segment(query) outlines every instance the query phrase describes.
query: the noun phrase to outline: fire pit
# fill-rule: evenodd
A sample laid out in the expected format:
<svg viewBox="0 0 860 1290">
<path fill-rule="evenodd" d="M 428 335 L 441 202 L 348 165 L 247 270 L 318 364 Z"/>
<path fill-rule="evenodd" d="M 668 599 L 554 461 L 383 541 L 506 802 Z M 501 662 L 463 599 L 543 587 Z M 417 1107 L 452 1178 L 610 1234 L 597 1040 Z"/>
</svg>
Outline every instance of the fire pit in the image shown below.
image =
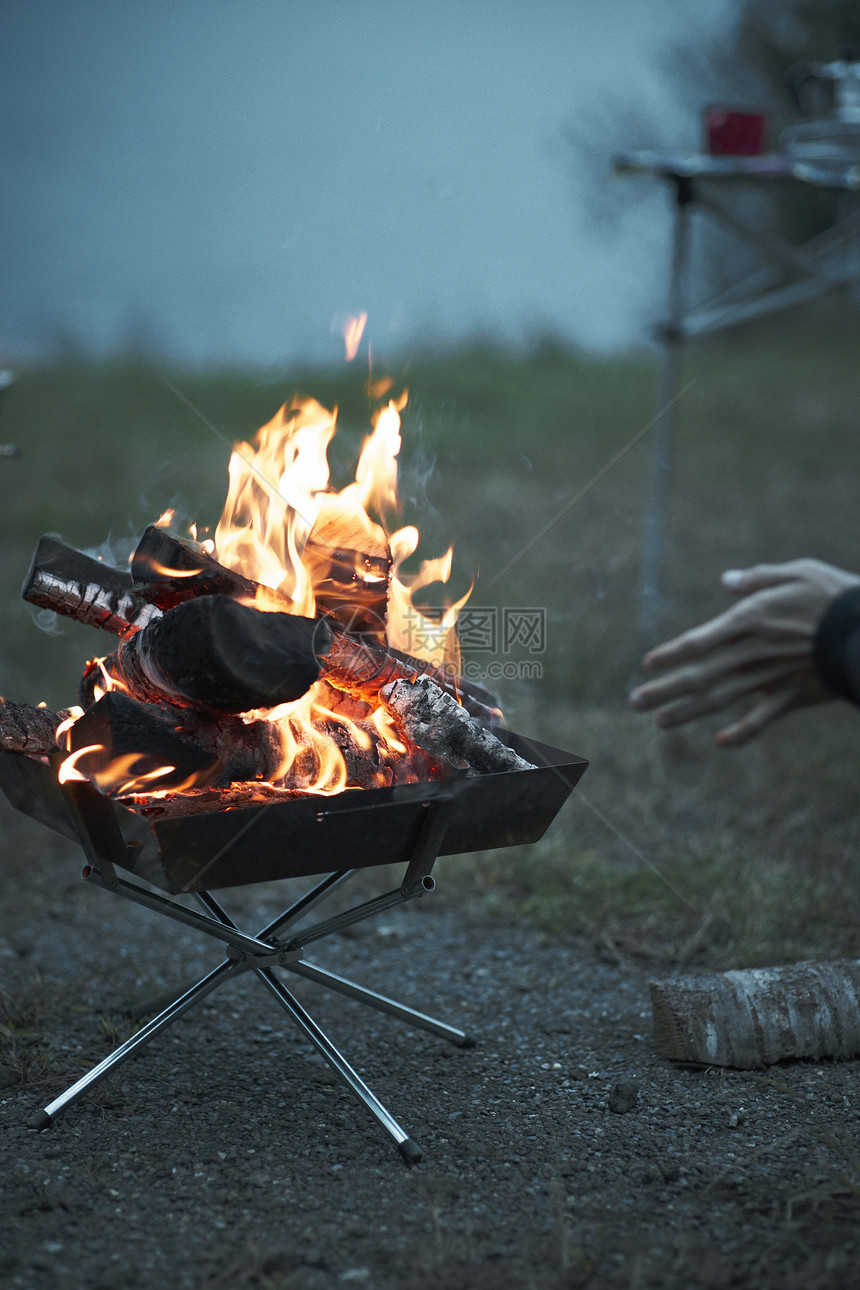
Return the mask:
<svg viewBox="0 0 860 1290">
<path fill-rule="evenodd" d="M 306 961 L 305 946 L 433 889 L 436 857 L 539 840 L 587 766 L 583 759 L 501 729 L 494 696 L 457 674 L 456 607 L 434 614 L 418 609 L 412 596 L 430 581 L 446 578 L 451 559 L 427 563 L 408 580 L 399 567 L 418 542 L 415 530 L 392 531 L 370 515 L 392 505 L 399 440 L 398 408 L 388 403 L 362 453 L 355 484 L 337 494 L 330 491 L 324 453 L 334 425 L 317 405 L 292 404 L 262 431 L 256 450 L 241 444 L 233 455 L 228 509 L 212 541 L 181 540 L 160 523 L 145 532 L 126 574 L 48 538 L 41 541 L 22 593 L 30 601 L 103 628 L 120 639 L 115 653 L 88 663 L 81 685 L 81 707 L 56 713 L 12 703 L 0 704 L 0 786 L 14 806 L 82 845 L 87 858 L 84 879 L 226 944 L 226 959 L 35 1117 L 41 1129 L 104 1076 L 228 978 L 252 970 L 393 1139 L 408 1162 L 420 1158 L 419 1150 L 275 973 L 282 968 L 461 1045 L 472 1042 L 464 1032 Z M 301 876 L 319 878 L 306 894 L 255 935 L 242 933 L 211 892 L 220 888 Z M 306 915 L 361 868 L 404 865 L 400 886 L 325 920 L 305 923 Z M 412 653 L 406 628 L 416 615 L 425 647 Z M 204 907 L 202 915 L 177 899 L 189 893 Z M 277 480 L 267 496 L 259 481 Z"/>
</svg>

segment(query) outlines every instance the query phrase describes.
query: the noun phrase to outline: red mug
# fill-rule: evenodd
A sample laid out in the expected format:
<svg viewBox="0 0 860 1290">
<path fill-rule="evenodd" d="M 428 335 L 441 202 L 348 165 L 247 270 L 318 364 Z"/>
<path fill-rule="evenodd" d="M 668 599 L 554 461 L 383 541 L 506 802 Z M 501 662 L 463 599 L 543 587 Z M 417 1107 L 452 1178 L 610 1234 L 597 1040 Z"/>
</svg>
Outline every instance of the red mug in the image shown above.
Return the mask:
<svg viewBox="0 0 860 1290">
<path fill-rule="evenodd" d="M 760 156 L 764 150 L 767 120 L 766 113 L 743 111 L 719 106 L 706 108 L 704 115 L 707 151 L 710 156 Z"/>
</svg>

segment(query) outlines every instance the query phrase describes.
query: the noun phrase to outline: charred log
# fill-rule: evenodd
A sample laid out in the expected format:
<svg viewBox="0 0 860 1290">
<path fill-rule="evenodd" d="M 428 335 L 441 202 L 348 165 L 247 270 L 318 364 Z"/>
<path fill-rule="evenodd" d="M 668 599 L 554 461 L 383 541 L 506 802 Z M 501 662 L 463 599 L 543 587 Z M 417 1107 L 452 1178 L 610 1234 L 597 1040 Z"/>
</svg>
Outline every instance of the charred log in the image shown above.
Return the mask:
<svg viewBox="0 0 860 1290">
<path fill-rule="evenodd" d="M 160 767 L 171 766 L 174 772 L 153 782 L 153 788 L 172 788 L 193 778 L 197 785 L 225 786 L 231 783 L 275 779 L 283 761 L 282 743 L 275 725 L 263 720 L 246 723 L 236 716 L 210 717 L 191 709 L 147 704 L 117 690 L 107 693 L 71 727 L 69 739 L 72 750 L 95 746 L 101 749 L 81 763 L 81 772 L 97 778 L 113 772 L 109 769 L 122 757 L 131 768 L 126 778 L 139 777 Z"/>
<path fill-rule="evenodd" d="M 260 782 L 285 790 L 304 790 L 316 779 L 319 768 L 318 752 L 310 746 L 303 746 L 283 774 L 284 753 L 278 726 L 265 720 L 246 722 L 233 715 L 214 717 L 186 708 L 154 707 L 114 690 L 104 696 L 70 728 L 71 750 L 92 749 L 79 763 L 81 773 L 105 785 L 105 791 L 120 791 L 131 780 L 141 781 L 147 774 L 169 768 L 152 781 L 152 790 L 175 789 L 193 779 L 195 789 L 221 790 L 239 782 L 253 793 Z M 427 756 L 396 757 L 389 751 L 371 722 L 340 722 L 334 719 L 323 723 L 317 734 L 340 751 L 346 770 L 346 787 L 367 789 L 440 777 L 443 768 Z"/>
<path fill-rule="evenodd" d="M 115 657 L 104 667 L 136 697 L 147 702 L 172 701 L 204 710 L 233 713 L 274 706 L 300 698 L 320 675 L 320 655 L 329 645 L 329 632 L 326 623 L 292 614 L 263 612 L 222 595 L 207 595 L 179 604 L 140 631 L 124 639 Z"/>
<path fill-rule="evenodd" d="M 392 569 L 391 553 L 383 529 L 354 519 L 327 505 L 324 497 L 319 515 L 305 546 L 303 560 L 311 579 L 318 613 L 332 618 L 351 633 L 371 636 L 380 641 L 385 641 L 388 593 Z"/>
<path fill-rule="evenodd" d="M 0 752 L 30 754 L 47 754 L 57 751 L 57 730 L 61 723 L 68 720 L 71 714 L 65 710 L 55 711 L 40 707 L 0 699 Z"/>
<path fill-rule="evenodd" d="M 131 575 L 85 555 L 47 535 L 40 540 L 29 572 L 22 588 L 22 597 L 28 602 L 89 625 L 101 628 L 118 636 L 151 620 L 158 615 L 158 611 L 133 589 Z"/>
<path fill-rule="evenodd" d="M 51 539 L 43 539 L 24 590 L 25 599 L 121 634 L 130 628 L 146 625 L 164 611 L 205 594 L 254 601 L 263 590 L 272 604 L 283 603 L 285 610 L 293 607 L 289 600 L 231 570 L 162 529 L 150 526 L 145 532 L 132 561 L 132 587 L 127 576 Z M 372 641 L 354 639 L 333 625 L 333 642 L 325 672 L 335 687 L 360 699 L 372 698 L 384 684 L 397 679 L 413 679 L 425 673 L 487 727 L 493 727 L 502 717 L 495 699 L 484 687 L 448 675 L 431 664 Z M 94 685 L 100 681 L 100 668 L 92 665 L 82 680 L 80 700 L 84 707 L 92 705 Z M 107 659 L 103 667 L 117 682 L 123 679 L 115 659 Z M 130 596 L 125 617 L 121 596 Z M 139 697 L 156 697 L 149 691 Z M 43 549 L 50 562 L 41 558 Z M 38 601 L 29 592 L 38 592 Z"/>
<path fill-rule="evenodd" d="M 398 680 L 385 684 L 379 692 L 379 696 L 407 741 L 435 758 L 444 760 L 459 768 L 478 774 L 530 769 L 535 767 L 501 742 L 477 720 L 469 716 L 455 700 L 426 676 L 414 681 Z"/>
<path fill-rule="evenodd" d="M 132 557 L 131 578 L 135 590 L 144 600 L 165 610 L 196 597 L 218 595 L 253 601 L 260 588 L 259 584 L 224 566 L 204 552 L 175 537 L 166 530 L 150 525 L 145 531 Z M 291 603 L 274 591 L 271 596 Z"/>
<path fill-rule="evenodd" d="M 224 769 L 220 757 L 200 740 L 183 737 L 168 714 L 116 690 L 105 695 L 71 727 L 69 735 L 70 751 L 92 749 L 81 763 L 81 772 L 97 781 L 110 773 L 115 774 L 118 762 L 126 779 L 147 775 L 168 767 L 167 773 L 158 776 L 151 787 L 161 789 L 175 788 L 192 778 L 203 784 L 220 780 Z"/>
<path fill-rule="evenodd" d="M 501 723 L 503 715 L 497 698 L 483 685 L 452 674 L 437 667 L 432 663 L 388 647 L 388 652 L 395 658 L 413 671 L 416 677 L 425 675 L 462 705 L 468 713 L 490 729 Z"/>
<path fill-rule="evenodd" d="M 350 631 L 384 639 L 392 560 L 383 530 L 374 525 L 374 532 L 326 507 L 324 500 L 319 517 L 308 539 L 303 557 L 313 585 L 318 613 L 333 618 Z M 261 593 L 261 585 L 220 564 L 217 560 L 160 528 L 151 525 L 145 532 L 132 559 L 132 581 L 141 596 L 164 610 L 198 595 L 221 594 L 252 601 Z M 290 601 L 279 592 L 265 587 L 264 594 L 270 604 L 290 606 Z"/>
</svg>

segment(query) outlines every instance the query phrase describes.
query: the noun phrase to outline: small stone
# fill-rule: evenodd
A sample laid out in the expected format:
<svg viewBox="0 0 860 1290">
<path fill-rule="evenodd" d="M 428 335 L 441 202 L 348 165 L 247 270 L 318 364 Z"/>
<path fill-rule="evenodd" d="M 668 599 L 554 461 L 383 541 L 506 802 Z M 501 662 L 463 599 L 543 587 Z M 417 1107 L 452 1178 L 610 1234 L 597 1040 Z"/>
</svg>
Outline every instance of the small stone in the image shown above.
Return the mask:
<svg viewBox="0 0 860 1290">
<path fill-rule="evenodd" d="M 610 1111 L 619 1114 L 627 1113 L 636 1105 L 638 1098 L 638 1086 L 635 1080 L 624 1080 L 616 1083 L 609 1094 L 608 1105 Z"/>
</svg>

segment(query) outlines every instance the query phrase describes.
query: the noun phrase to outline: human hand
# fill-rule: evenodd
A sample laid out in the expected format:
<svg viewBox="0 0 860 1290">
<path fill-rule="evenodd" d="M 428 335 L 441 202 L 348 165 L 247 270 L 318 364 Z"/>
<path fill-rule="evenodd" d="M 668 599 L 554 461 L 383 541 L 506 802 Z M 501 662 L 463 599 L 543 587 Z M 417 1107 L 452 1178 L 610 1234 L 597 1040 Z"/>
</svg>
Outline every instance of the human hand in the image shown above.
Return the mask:
<svg viewBox="0 0 860 1290">
<path fill-rule="evenodd" d="M 860 576 L 810 558 L 774 565 L 760 564 L 745 570 L 730 570 L 722 575 L 722 586 L 739 597 L 737 603 L 715 618 L 651 650 L 642 661 L 645 670 L 662 674 L 635 689 L 630 696 L 631 706 L 640 711 L 655 709 L 656 723 L 665 729 L 726 708 L 749 695 L 760 697 L 744 716 L 717 732 L 716 741 L 728 747 L 746 742 L 783 714 L 795 708 L 836 698 L 818 677 L 813 665 L 813 643 L 817 627 L 830 602 L 845 590 L 860 584 Z"/>
</svg>

